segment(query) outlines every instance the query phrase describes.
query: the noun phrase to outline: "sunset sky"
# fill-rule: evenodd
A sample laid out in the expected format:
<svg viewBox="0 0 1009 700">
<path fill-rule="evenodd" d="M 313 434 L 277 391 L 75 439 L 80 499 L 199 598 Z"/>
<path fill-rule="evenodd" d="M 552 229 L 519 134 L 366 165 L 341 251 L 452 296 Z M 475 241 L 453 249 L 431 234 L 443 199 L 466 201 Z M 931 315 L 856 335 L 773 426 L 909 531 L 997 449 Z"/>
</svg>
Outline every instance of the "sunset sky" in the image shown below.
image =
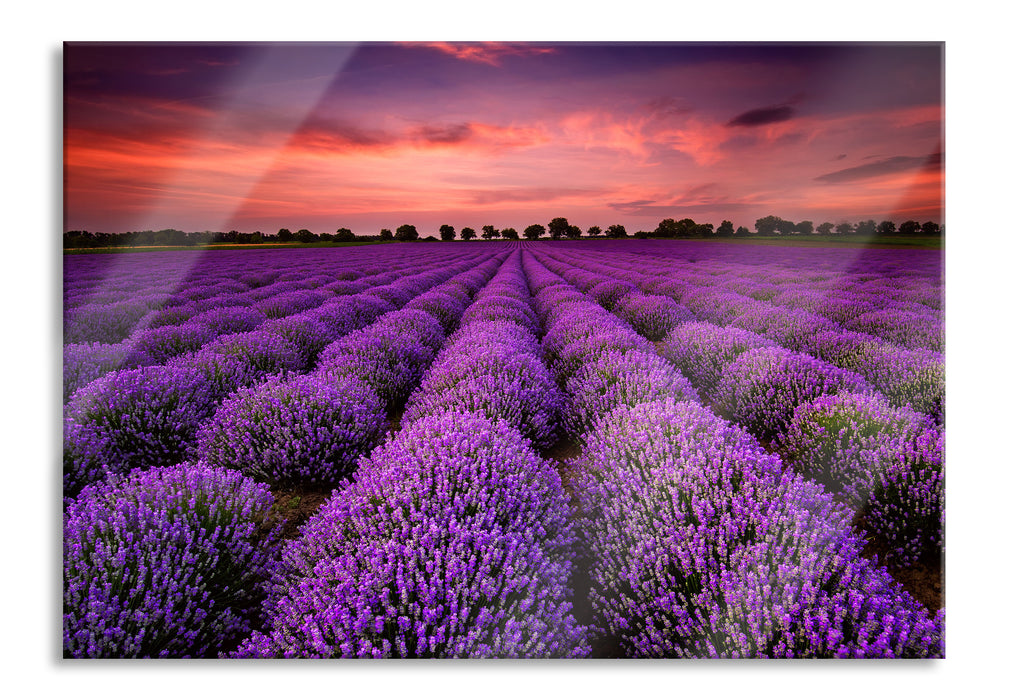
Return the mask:
<svg viewBox="0 0 1009 700">
<path fill-rule="evenodd" d="M 515 43 L 215 44 L 71 44 L 64 44 L 64 230 L 117 231 L 152 229 L 275 231 L 282 227 L 330 233 L 343 226 L 365 235 L 412 222 L 423 235 L 436 234 L 439 224 L 525 228 L 561 215 L 582 228 L 622 223 L 629 232 L 652 229 L 665 217 L 718 224 L 724 219 L 752 228 L 756 218 L 771 214 L 795 221 L 943 220 L 944 156 L 943 49 L 940 43 L 854 44 Z"/>
</svg>

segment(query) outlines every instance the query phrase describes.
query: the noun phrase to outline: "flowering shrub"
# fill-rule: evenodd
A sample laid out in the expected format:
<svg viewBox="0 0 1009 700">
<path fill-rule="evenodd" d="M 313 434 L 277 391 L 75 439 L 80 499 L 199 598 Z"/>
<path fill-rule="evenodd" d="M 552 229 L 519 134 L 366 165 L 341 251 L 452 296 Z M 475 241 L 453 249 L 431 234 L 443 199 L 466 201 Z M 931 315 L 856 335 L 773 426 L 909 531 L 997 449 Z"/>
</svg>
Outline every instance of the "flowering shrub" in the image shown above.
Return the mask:
<svg viewBox="0 0 1009 700">
<path fill-rule="evenodd" d="M 501 419 L 542 448 L 550 447 L 556 439 L 556 421 L 561 405 L 561 395 L 553 379 L 539 358 L 507 348 L 487 349 L 477 356 L 460 353 L 446 353 L 431 368 L 418 389 L 407 403 L 403 418 L 404 425 L 426 416 L 436 416 L 448 411 L 477 413 L 492 419 Z"/>
<path fill-rule="evenodd" d="M 558 657 L 587 655 L 585 629 L 572 618 L 568 582 L 571 566 L 571 514 L 557 472 L 531 449 L 528 442 L 505 424 L 474 415 L 451 413 L 415 421 L 363 460 L 355 482 L 338 491 L 303 528 L 301 537 L 285 550 L 281 592 L 268 608 L 269 624 L 240 645 L 239 657 Z"/>
<path fill-rule="evenodd" d="M 194 351 L 215 338 L 217 334 L 213 330 L 202 324 L 187 322 L 180 325 L 159 327 L 141 330 L 132 335 L 129 342 L 136 351 L 143 353 L 159 364 L 163 364 L 172 358 L 185 353 Z"/>
<path fill-rule="evenodd" d="M 462 297 L 437 290 L 431 290 L 411 300 L 405 308 L 415 308 L 426 312 L 438 320 L 446 334 L 450 333 L 457 327 L 469 301 L 467 296 Z"/>
<path fill-rule="evenodd" d="M 64 343 L 80 343 L 95 342 L 109 344 L 115 344 L 127 338 L 131 333 L 152 310 L 148 304 L 136 301 L 119 301 L 108 304 L 84 304 L 64 312 Z"/>
<path fill-rule="evenodd" d="M 591 600 L 599 626 L 617 639 L 629 656 L 673 657 L 929 656 L 942 654 L 942 626 L 890 579 L 885 570 L 872 568 L 859 554 L 864 543 L 847 524 L 851 512 L 833 502 L 820 486 L 782 468 L 779 459 L 764 452 L 746 432 L 720 419 L 696 403 L 667 400 L 614 410 L 599 420 L 579 460 L 576 490 L 581 495 Z"/>
<path fill-rule="evenodd" d="M 119 369 L 130 369 L 155 363 L 142 352 L 134 350 L 128 343 L 107 344 L 101 343 L 65 344 L 63 350 L 63 401 L 65 405 L 75 391 L 108 372 Z"/>
<path fill-rule="evenodd" d="M 887 558 L 900 565 L 940 558 L 945 552 L 944 530 L 945 516 L 944 462 L 944 434 L 925 432 L 903 446 L 896 458 L 878 478 L 862 509 L 865 529 L 888 544 Z"/>
<path fill-rule="evenodd" d="M 198 432 L 198 457 L 209 464 L 237 470 L 261 482 L 278 485 L 334 485 L 353 471 L 359 457 L 373 447 L 387 428 L 384 407 L 368 386 L 349 378 L 326 378 L 319 375 L 303 375 L 286 379 L 272 377 L 253 387 L 240 390 L 223 402 L 213 417 Z"/>
<path fill-rule="evenodd" d="M 196 464 L 182 464 L 110 476 L 108 481 L 86 487 L 65 509 L 63 531 L 63 656 L 97 658 L 214 656 L 247 635 L 259 621 L 261 604 L 278 555 L 279 530 L 271 528 L 267 517 L 274 499 L 266 488 L 235 472 Z"/>
<path fill-rule="evenodd" d="M 845 390 L 859 392 L 871 392 L 871 388 L 861 375 L 835 367 L 807 355 L 776 347 L 764 347 L 747 351 L 726 367 L 712 400 L 723 414 L 740 423 L 760 438 L 769 439 L 783 432 L 792 420 L 792 414 L 798 405 L 824 394 L 830 394 Z"/>
<path fill-rule="evenodd" d="M 109 473 L 124 473 L 136 468 L 176 464 L 195 455 L 197 427 L 212 414 L 216 404 L 216 393 L 199 371 L 182 367 L 150 366 L 136 369 L 114 371 L 94 381 L 74 394 L 64 411 L 64 496 L 72 496 L 83 486 L 102 479 Z"/>
<path fill-rule="evenodd" d="M 301 365 L 306 368 L 314 366 L 319 353 L 337 338 L 331 328 L 310 312 L 304 312 L 270 320 L 263 323 L 259 330 L 281 337 L 297 349 L 302 360 Z"/>
<path fill-rule="evenodd" d="M 822 396 L 796 407 L 792 420 L 779 439 L 776 448 L 788 464 L 841 492 L 856 511 L 873 490 L 880 475 L 905 446 L 927 432 L 935 433 L 935 426 L 930 419 L 907 408 L 895 409 L 880 395 L 842 393 Z"/>
<path fill-rule="evenodd" d="M 254 330 L 266 320 L 266 316 L 258 310 L 251 308 L 229 306 L 210 309 L 195 315 L 188 319 L 189 324 L 201 324 L 211 329 L 215 335 L 220 335 L 250 331 Z"/>
<path fill-rule="evenodd" d="M 659 346 L 659 353 L 677 367 L 690 381 L 702 397 L 709 399 L 720 383 L 723 370 L 745 351 L 760 347 L 773 347 L 773 342 L 754 333 L 738 328 L 717 326 L 711 323 L 694 321 L 684 323 L 671 331 Z"/>
<path fill-rule="evenodd" d="M 270 374 L 301 371 L 305 366 L 302 356 L 293 344 L 277 334 L 262 329 L 252 331 L 221 336 L 201 348 L 198 353 L 201 357 L 212 355 L 220 355 L 235 358 L 249 367 L 254 376 L 264 377 Z"/>
<path fill-rule="evenodd" d="M 620 299 L 613 307 L 613 313 L 630 323 L 635 330 L 650 341 L 659 341 L 678 326 L 694 319 L 692 312 L 668 297 L 655 295 L 629 294 Z"/>
<path fill-rule="evenodd" d="M 632 350 L 625 353 L 608 351 L 585 363 L 566 383 L 567 400 L 563 412 L 563 423 L 568 434 L 572 436 L 583 435 L 597 419 L 618 406 L 630 407 L 642 403 L 669 398 L 677 400 L 700 401 L 697 393 L 683 375 L 669 363 L 653 353 Z"/>
</svg>

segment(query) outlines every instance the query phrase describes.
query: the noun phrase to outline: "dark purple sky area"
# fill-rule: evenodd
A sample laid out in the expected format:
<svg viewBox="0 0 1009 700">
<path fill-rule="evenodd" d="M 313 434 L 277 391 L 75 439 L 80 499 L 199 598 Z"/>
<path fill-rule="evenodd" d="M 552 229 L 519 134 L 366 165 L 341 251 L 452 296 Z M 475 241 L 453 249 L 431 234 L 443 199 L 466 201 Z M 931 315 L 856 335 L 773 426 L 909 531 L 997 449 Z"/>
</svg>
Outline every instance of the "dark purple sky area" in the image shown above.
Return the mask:
<svg viewBox="0 0 1009 700">
<path fill-rule="evenodd" d="M 275 232 L 280 227 L 326 232 L 345 226 L 365 235 L 411 222 L 426 236 L 441 224 L 519 228 L 563 216 L 583 228 L 621 223 L 630 231 L 653 229 L 662 218 L 688 218 L 717 225 L 724 219 L 753 228 L 754 219 L 771 214 L 795 221 L 943 220 L 944 156 L 943 47 L 940 43 L 854 44 L 661 44 L 657 43 L 455 44 L 97 44 L 64 44 L 65 228 L 109 232 L 165 228 Z"/>
</svg>

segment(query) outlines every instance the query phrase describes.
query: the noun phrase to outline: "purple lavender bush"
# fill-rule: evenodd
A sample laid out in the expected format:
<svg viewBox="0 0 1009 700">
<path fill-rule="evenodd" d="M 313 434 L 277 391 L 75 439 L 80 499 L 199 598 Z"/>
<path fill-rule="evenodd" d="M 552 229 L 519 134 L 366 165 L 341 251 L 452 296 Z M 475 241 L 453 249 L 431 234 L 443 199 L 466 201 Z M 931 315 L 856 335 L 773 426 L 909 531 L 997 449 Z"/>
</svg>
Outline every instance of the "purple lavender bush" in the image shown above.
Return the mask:
<svg viewBox="0 0 1009 700">
<path fill-rule="evenodd" d="M 212 418 L 197 432 L 199 459 L 211 465 L 237 470 L 261 482 L 284 486 L 299 485 L 332 486 L 354 471 L 358 459 L 375 445 L 386 429 L 385 409 L 371 388 L 350 378 L 335 379 L 313 374 L 288 378 L 272 377 L 253 387 L 240 390 L 223 402 Z"/>
<path fill-rule="evenodd" d="M 159 327 L 140 330 L 130 337 L 129 342 L 136 351 L 144 353 L 158 364 L 162 364 L 174 357 L 197 350 L 217 336 L 213 330 L 204 325 L 187 321 L 180 325 Z"/>
<path fill-rule="evenodd" d="M 76 392 L 64 409 L 63 483 L 65 496 L 73 496 L 85 485 L 102 479 L 109 473 L 125 473 L 137 468 L 176 464 L 195 456 L 197 428 L 213 413 L 217 399 L 215 391 L 199 371 L 184 367 L 150 366 L 136 369 L 114 371 L 94 381 Z"/>
<path fill-rule="evenodd" d="M 265 329 L 257 330 L 221 336 L 203 346 L 196 354 L 201 357 L 213 355 L 231 357 L 248 366 L 251 372 L 261 377 L 272 374 L 298 372 L 305 368 L 303 357 L 295 345 L 281 336 Z"/>
<path fill-rule="evenodd" d="M 668 400 L 613 410 L 596 424 L 576 465 L 576 483 L 583 514 L 579 521 L 587 548 L 583 566 L 591 580 L 590 598 L 598 625 L 632 657 L 787 657 L 934 656 L 943 654 L 941 618 L 934 620 L 881 569 L 873 568 L 858 555 L 865 543 L 849 525 L 851 512 L 831 499 L 821 486 L 783 468 L 778 458 L 763 451 L 750 435 L 695 403 Z"/>
<path fill-rule="evenodd" d="M 130 369 L 155 363 L 153 360 L 143 353 L 134 349 L 127 343 L 108 344 L 100 343 L 85 343 L 81 344 L 68 344 L 63 347 L 63 403 L 66 404 L 75 391 L 109 372 L 120 369 Z"/>
<path fill-rule="evenodd" d="M 698 395 L 685 377 L 668 362 L 653 353 L 632 350 L 627 352 L 608 351 L 585 363 L 568 381 L 565 388 L 567 397 L 562 414 L 565 431 L 572 437 L 583 435 L 597 419 L 619 406 L 630 406 L 668 398 L 684 401 L 700 401 Z"/>
<path fill-rule="evenodd" d="M 885 557 L 900 566 L 941 558 L 945 553 L 944 527 L 945 521 L 944 448 L 945 435 L 927 431 L 918 436 L 899 451 L 895 459 L 879 477 L 862 508 L 863 524 L 868 532 L 885 542 L 888 548 Z"/>
<path fill-rule="evenodd" d="M 505 424 L 474 415 L 450 413 L 414 422 L 363 460 L 355 482 L 336 492 L 302 529 L 301 538 L 288 545 L 276 595 L 267 607 L 269 621 L 263 631 L 253 633 L 239 648 L 238 657 L 563 657 L 588 655 L 584 628 L 573 619 L 568 582 L 571 566 L 571 512 L 558 475 L 518 433 Z"/>
<path fill-rule="evenodd" d="M 702 397 L 709 400 L 721 381 L 723 370 L 744 352 L 760 347 L 773 347 L 774 342 L 749 331 L 732 327 L 722 327 L 706 322 L 689 321 L 673 329 L 658 346 L 659 354 L 674 364 L 690 381 Z"/>
<path fill-rule="evenodd" d="M 279 532 L 267 518 L 274 499 L 267 489 L 236 472 L 195 464 L 182 464 L 110 476 L 108 481 L 88 486 L 65 508 L 63 530 L 63 642 L 64 658 L 167 658 L 215 656 L 221 651 L 229 651 L 260 622 L 260 608 L 279 555 Z"/>
<path fill-rule="evenodd" d="M 628 294 L 620 299 L 613 307 L 613 313 L 631 324 L 635 331 L 651 341 L 660 341 L 679 325 L 694 320 L 694 314 L 688 309 L 666 296 L 635 294 Z"/>
<path fill-rule="evenodd" d="M 723 415 L 741 424 L 760 439 L 770 439 L 787 429 L 796 407 L 821 395 L 837 393 L 844 390 L 869 393 L 873 390 L 860 374 L 841 369 L 807 355 L 778 347 L 763 347 L 744 352 L 724 370 L 721 380 L 712 398 L 713 403 Z"/>
<path fill-rule="evenodd" d="M 841 493 L 856 511 L 873 490 L 880 475 L 905 447 L 927 432 L 935 433 L 935 426 L 930 418 L 906 408 L 893 409 L 881 395 L 851 393 L 844 390 L 834 395 L 824 395 L 797 407 L 787 428 L 776 442 L 775 449 L 790 466 Z"/>
<path fill-rule="evenodd" d="M 408 400 L 403 416 L 404 425 L 428 416 L 436 416 L 449 411 L 477 413 L 491 419 L 501 419 L 541 448 L 550 447 L 557 439 L 556 422 L 562 400 L 560 392 L 550 373 L 538 357 L 506 348 L 484 349 L 479 355 L 469 355 L 458 352 L 446 353 L 432 366 L 419 387 Z"/>
</svg>

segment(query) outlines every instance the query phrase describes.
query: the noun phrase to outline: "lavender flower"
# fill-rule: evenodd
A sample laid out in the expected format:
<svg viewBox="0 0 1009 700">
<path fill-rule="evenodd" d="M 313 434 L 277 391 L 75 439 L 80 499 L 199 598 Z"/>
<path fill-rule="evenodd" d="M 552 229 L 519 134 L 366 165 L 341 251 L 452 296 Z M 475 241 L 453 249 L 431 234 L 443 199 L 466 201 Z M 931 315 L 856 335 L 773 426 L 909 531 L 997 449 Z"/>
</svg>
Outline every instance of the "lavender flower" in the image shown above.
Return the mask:
<svg viewBox="0 0 1009 700">
<path fill-rule="evenodd" d="M 198 432 L 198 453 L 201 460 L 209 464 L 237 470 L 262 482 L 279 485 L 334 485 L 354 470 L 358 458 L 374 446 L 386 429 L 384 407 L 368 386 L 348 378 L 338 379 L 312 375 L 303 375 L 285 379 L 272 377 L 253 387 L 240 390 L 223 402 L 213 417 Z"/>
<path fill-rule="evenodd" d="M 451 413 L 414 422 L 363 461 L 356 482 L 338 491 L 303 528 L 301 538 L 286 548 L 279 595 L 268 605 L 269 625 L 240 645 L 239 657 L 557 657 L 586 655 L 585 629 L 573 620 L 567 580 L 570 572 L 571 516 L 557 473 L 530 448 L 529 443 L 505 424 L 472 415 Z"/>
<path fill-rule="evenodd" d="M 63 531 L 63 648 L 65 657 L 114 658 L 215 656 L 248 634 L 259 621 L 261 603 L 278 554 L 279 530 L 271 527 L 267 516 L 274 500 L 268 490 L 237 473 L 198 464 L 184 464 L 132 472 L 127 476 L 112 475 L 106 482 L 86 487 L 65 509 Z"/>
</svg>

